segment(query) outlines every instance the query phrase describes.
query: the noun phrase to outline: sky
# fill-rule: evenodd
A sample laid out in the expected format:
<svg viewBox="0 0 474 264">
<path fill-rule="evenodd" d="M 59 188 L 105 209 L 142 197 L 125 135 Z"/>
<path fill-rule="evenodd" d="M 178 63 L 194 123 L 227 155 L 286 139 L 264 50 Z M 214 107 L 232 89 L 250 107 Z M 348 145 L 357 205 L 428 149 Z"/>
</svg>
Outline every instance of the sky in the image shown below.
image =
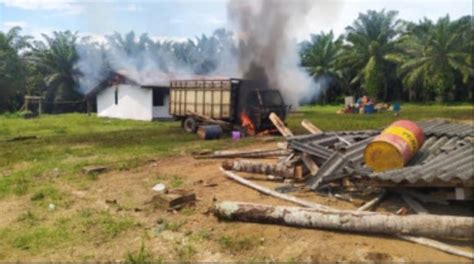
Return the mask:
<svg viewBox="0 0 474 264">
<path fill-rule="evenodd" d="M 211 34 L 215 29 L 224 27 L 229 29 L 233 28 L 227 19 L 227 0 L 141 0 L 137 1 L 125 0 L 115 1 L 67 0 L 0 0 L 0 30 L 5 31 L 14 26 L 22 26 L 23 33 L 39 38 L 42 33 L 49 34 L 53 31 L 68 30 L 77 31 L 82 35 L 89 35 L 100 41 L 103 35 L 115 32 L 125 33 L 134 30 L 137 34 L 146 33 L 153 38 L 158 39 L 183 40 L 204 34 Z M 298 40 L 308 39 L 311 33 L 333 30 L 337 34 L 343 34 L 346 26 L 350 25 L 357 17 L 360 12 L 364 12 L 370 9 L 379 10 L 383 9 L 399 11 L 399 18 L 417 22 L 424 17 L 434 20 L 447 14 L 453 19 L 473 14 L 473 7 L 472 0 L 313 0 L 313 7 L 306 18 L 306 22 L 292 32 Z"/>
</svg>

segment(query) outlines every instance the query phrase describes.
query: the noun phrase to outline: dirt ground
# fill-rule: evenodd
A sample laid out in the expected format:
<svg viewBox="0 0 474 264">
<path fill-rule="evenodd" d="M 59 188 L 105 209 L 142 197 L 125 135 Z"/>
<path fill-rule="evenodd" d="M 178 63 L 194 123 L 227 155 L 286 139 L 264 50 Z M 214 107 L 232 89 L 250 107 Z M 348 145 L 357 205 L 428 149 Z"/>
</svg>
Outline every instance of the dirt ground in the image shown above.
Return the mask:
<svg viewBox="0 0 474 264">
<path fill-rule="evenodd" d="M 75 198 L 75 203 L 62 213 L 69 214 L 85 207 L 107 210 L 120 217 L 130 217 L 136 220 L 139 226 L 121 234 L 109 242 L 103 244 L 94 242 L 68 246 L 60 250 L 47 251 L 35 256 L 24 256 L 18 255 L 10 257 L 31 261 L 48 260 L 76 261 L 81 260 L 122 261 L 127 251 L 138 251 L 143 244 L 153 260 L 187 260 L 205 262 L 240 261 L 321 261 L 420 262 L 469 262 L 465 258 L 453 256 L 427 247 L 403 241 L 387 236 L 364 235 L 289 227 L 274 225 L 218 221 L 209 211 L 215 201 L 229 200 L 281 205 L 292 205 L 286 202 L 264 195 L 225 178 L 219 170 L 219 165 L 223 160 L 197 160 L 187 155 L 150 160 L 146 165 L 129 171 L 110 171 L 99 175 L 93 187 L 88 190 L 78 190 L 71 187 L 70 191 Z M 197 193 L 198 201 L 194 207 L 172 212 L 158 208 L 151 198 L 157 193 L 151 189 L 154 185 L 165 179 L 170 185 L 169 178 L 183 180 L 179 183 L 170 183 Z M 292 194 L 301 198 L 339 208 L 353 209 L 356 205 L 333 198 L 318 196 L 311 192 Z M 6 200 L 0 202 L 1 225 L 5 226 L 18 217 L 18 209 L 23 201 L 16 199 L 14 204 Z M 474 248 L 465 243 L 459 247 L 468 251 Z M 274 143 L 266 143 L 258 147 L 274 147 Z M 279 183 L 260 183 L 264 185 L 274 187 Z M 164 222 L 169 224 L 167 228 L 161 228 Z M 383 204 L 379 207 L 391 208 Z"/>
</svg>

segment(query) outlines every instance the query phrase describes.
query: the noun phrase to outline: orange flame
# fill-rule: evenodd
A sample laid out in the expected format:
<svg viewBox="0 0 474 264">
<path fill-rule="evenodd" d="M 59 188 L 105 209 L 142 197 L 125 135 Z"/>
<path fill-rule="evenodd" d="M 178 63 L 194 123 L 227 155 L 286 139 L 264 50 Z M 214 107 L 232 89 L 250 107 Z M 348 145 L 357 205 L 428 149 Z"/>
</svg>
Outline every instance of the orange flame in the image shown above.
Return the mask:
<svg viewBox="0 0 474 264">
<path fill-rule="evenodd" d="M 252 121 L 248 115 L 244 112 L 241 112 L 240 118 L 241 120 L 241 126 L 246 129 L 247 134 L 251 136 L 253 136 L 256 134 L 256 130 L 254 125 Z"/>
</svg>

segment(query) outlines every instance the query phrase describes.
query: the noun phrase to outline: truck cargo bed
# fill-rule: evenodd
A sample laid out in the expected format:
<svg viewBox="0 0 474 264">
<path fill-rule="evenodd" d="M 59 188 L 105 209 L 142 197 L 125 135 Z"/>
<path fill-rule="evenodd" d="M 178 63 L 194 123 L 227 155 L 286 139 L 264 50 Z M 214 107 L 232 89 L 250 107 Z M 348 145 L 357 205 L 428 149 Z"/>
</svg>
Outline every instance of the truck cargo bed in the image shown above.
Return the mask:
<svg viewBox="0 0 474 264">
<path fill-rule="evenodd" d="M 170 82 L 170 113 L 177 117 L 186 117 L 189 111 L 216 119 L 230 120 L 232 116 L 232 82 L 230 78 L 225 80 L 175 80 Z"/>
</svg>

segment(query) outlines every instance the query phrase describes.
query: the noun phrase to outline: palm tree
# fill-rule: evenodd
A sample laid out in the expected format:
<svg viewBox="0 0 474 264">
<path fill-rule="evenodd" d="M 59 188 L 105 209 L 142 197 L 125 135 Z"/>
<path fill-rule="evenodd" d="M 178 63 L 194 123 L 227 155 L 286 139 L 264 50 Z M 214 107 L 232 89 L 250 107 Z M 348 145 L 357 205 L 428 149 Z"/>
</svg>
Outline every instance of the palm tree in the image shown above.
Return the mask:
<svg viewBox="0 0 474 264">
<path fill-rule="evenodd" d="M 301 44 L 301 50 L 300 54 L 303 67 L 314 77 L 319 89 L 322 94 L 322 98 L 324 102 L 335 100 L 335 96 L 342 94 L 342 90 L 347 87 L 343 72 L 337 65 L 337 60 L 341 53 L 342 38 L 340 37 L 336 39 L 332 31 L 328 33 L 321 32 L 319 35 L 311 35 L 311 41 L 306 41 Z M 317 96 L 311 100 L 316 101 Z"/>
<path fill-rule="evenodd" d="M 340 46 L 342 43 L 342 38 L 334 39 L 334 35 L 332 31 L 328 33 L 321 32 L 319 35 L 311 34 L 311 41 L 306 41 L 302 43 L 302 47 L 301 54 L 302 65 L 307 69 L 312 76 L 319 76 L 323 75 L 328 74 L 336 76 L 337 74 L 336 60 L 340 53 Z"/>
<path fill-rule="evenodd" d="M 149 56 L 146 52 L 149 46 L 153 41 L 149 38 L 147 34 L 142 34 L 137 37 L 134 31 L 130 31 L 130 32 L 122 36 L 120 33 L 116 32 L 113 34 L 105 37 L 109 46 L 108 55 L 110 62 L 114 66 L 116 70 L 124 69 L 128 69 L 133 66 L 135 68 L 134 71 L 141 71 L 145 67 L 151 62 L 148 58 Z"/>
<path fill-rule="evenodd" d="M 13 27 L 7 33 L 0 32 L 0 111 L 6 110 L 10 110 L 12 111 L 18 109 L 21 99 L 17 99 L 24 93 L 26 74 L 26 65 L 19 51 L 29 46 L 28 40 L 32 37 L 20 36 L 21 27 Z"/>
<path fill-rule="evenodd" d="M 395 65 L 385 59 L 385 55 L 393 52 L 395 48 L 395 44 L 394 40 L 399 36 L 402 28 L 402 24 L 400 20 L 396 19 L 398 12 L 394 11 L 376 11 L 370 10 L 365 14 L 360 14 L 357 20 L 350 26 L 346 28 L 346 39 L 347 43 L 344 47 L 344 51 L 339 60 L 339 66 L 355 69 L 357 71 L 355 77 L 351 80 L 351 84 L 361 83 L 368 94 L 373 97 L 384 99 L 388 99 L 389 96 L 394 96 L 394 82 L 391 82 L 397 77 L 390 73 L 394 72 Z"/>
<path fill-rule="evenodd" d="M 76 49 L 77 33 L 73 33 L 69 31 L 65 31 L 63 32 L 53 32 L 53 36 L 51 37 L 45 34 L 42 35 L 46 43 L 39 41 L 35 42 L 34 46 L 29 58 L 44 74 L 44 80 L 48 88 L 47 91 L 47 98 L 55 101 L 62 100 L 76 100 L 82 97 L 76 89 L 78 88 L 77 81 L 81 74 L 76 65 L 79 58 Z"/>
<path fill-rule="evenodd" d="M 408 25 L 407 32 L 400 40 L 398 45 L 404 51 L 387 55 L 387 58 L 399 64 L 399 74 L 402 76 L 404 85 L 413 96 L 417 93 L 423 93 L 427 100 L 426 95 L 434 94 L 438 96 L 438 99 L 444 100 L 453 96 L 456 74 L 461 74 L 464 84 L 468 83 L 469 78 L 473 76 L 474 72 L 472 68 L 472 38 L 467 39 L 465 34 L 472 30 L 470 23 L 466 23 L 466 18 L 451 22 L 449 16 L 438 19 L 436 24 L 426 18 L 417 24 L 411 23 Z M 420 86 L 424 90 L 419 90 Z"/>
</svg>

